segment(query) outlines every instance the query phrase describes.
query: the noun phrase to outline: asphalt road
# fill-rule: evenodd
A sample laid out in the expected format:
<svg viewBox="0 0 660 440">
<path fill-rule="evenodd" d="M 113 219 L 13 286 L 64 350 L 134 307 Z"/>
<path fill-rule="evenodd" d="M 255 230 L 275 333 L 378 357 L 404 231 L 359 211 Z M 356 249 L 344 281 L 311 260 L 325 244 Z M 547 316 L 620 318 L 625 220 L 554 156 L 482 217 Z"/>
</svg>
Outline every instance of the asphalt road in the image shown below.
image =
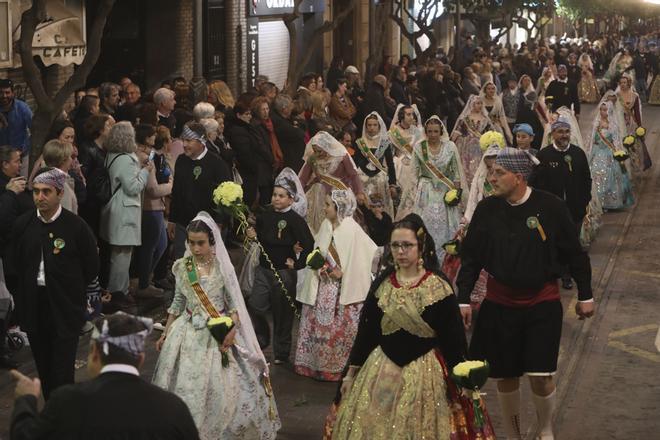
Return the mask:
<svg viewBox="0 0 660 440">
<path fill-rule="evenodd" d="M 660 368 L 660 355 L 653 345 L 658 330 L 660 303 L 660 248 L 657 244 L 660 232 L 657 220 L 660 216 L 660 148 L 660 107 L 645 107 L 644 112 L 648 146 L 656 164 L 636 190 L 637 205 L 627 210 L 606 213 L 597 239 L 590 248 L 593 271 L 593 283 L 597 305 L 596 317 L 580 322 L 573 311 L 576 291 L 561 291 L 564 310 L 564 322 L 558 375 L 558 408 L 556 413 L 555 428 L 558 439 L 644 439 L 659 438 L 660 386 L 657 379 Z M 337 386 L 297 376 L 289 365 L 272 367 L 272 381 L 283 426 L 277 439 L 295 440 L 318 439 L 331 401 Z M 0 372 L 0 439 L 6 438 L 13 400 L 13 386 L 7 373 Z M 497 432 L 503 437 L 493 382 L 485 387 L 487 404 Z M 535 420 L 526 383 L 523 389 L 523 431 L 533 432 Z M 145 369 L 141 373 L 146 380 L 150 380 L 157 357 L 154 345 L 158 333 L 151 336 Z M 83 337 L 79 346 L 77 381 L 86 380 L 85 363 L 88 338 Z M 35 370 L 28 348 L 15 355 L 24 373 L 34 375 Z M 580 123 L 583 134 L 589 135 L 594 106 L 585 105 Z"/>
</svg>

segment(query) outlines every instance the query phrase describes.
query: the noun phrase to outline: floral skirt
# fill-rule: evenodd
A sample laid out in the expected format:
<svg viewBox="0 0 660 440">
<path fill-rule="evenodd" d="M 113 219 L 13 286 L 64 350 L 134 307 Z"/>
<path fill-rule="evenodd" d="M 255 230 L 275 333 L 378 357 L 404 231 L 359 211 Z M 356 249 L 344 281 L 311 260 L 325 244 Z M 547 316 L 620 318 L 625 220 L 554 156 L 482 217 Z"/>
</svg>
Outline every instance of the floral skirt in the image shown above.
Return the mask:
<svg viewBox="0 0 660 440">
<path fill-rule="evenodd" d="M 268 440 L 275 439 L 281 425 L 273 397 L 266 394 L 258 369 L 240 353 L 236 346 L 228 351 L 229 365 L 224 368 L 221 363 L 221 355 L 217 342 L 206 328 L 196 329 L 184 314 L 174 321 L 159 357 L 155 370 L 153 380 L 154 384 L 179 396 L 188 405 L 202 440 L 233 439 L 253 439 Z M 238 338 L 235 343 L 240 345 Z"/>
<path fill-rule="evenodd" d="M 341 284 L 339 280 L 323 278 L 319 283 L 316 306 L 303 305 L 298 336 L 294 367 L 296 373 L 319 380 L 330 381 L 337 381 L 341 379 L 341 375 L 351 350 L 357 331 L 362 303 L 343 305 L 339 304 L 339 297 Z"/>
<path fill-rule="evenodd" d="M 430 351 L 402 368 L 393 363 L 378 346 L 371 354 L 357 375 L 351 391 L 342 401 L 338 409 L 331 439 L 341 440 L 380 439 L 435 439 L 440 440 L 495 439 L 487 414 L 486 415 L 487 425 L 476 431 L 468 425 L 471 415 L 468 401 L 458 396 L 455 388 L 446 377 L 446 370 L 434 351 Z"/>
</svg>

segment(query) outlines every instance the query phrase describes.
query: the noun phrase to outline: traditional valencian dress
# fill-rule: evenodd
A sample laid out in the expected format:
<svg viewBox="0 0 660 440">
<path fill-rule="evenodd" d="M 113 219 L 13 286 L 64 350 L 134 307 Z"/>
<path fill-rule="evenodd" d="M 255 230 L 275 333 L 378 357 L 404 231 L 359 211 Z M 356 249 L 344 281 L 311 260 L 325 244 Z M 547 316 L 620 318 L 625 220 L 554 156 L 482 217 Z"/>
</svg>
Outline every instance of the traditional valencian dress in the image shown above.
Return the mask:
<svg viewBox="0 0 660 440">
<path fill-rule="evenodd" d="M 496 94 L 493 98 L 493 105 L 486 105 L 486 89 L 488 85 L 496 86 L 493 82 L 488 82 L 482 87 L 480 95 L 484 103 L 484 107 L 488 113 L 493 129 L 504 136 L 508 144 L 512 144 L 513 140 L 512 134 L 509 127 L 503 105 L 502 98 Z"/>
<path fill-rule="evenodd" d="M 385 124 L 380 115 L 376 112 L 372 112 L 365 119 L 363 126 L 363 136 L 356 141 L 357 150 L 354 158 L 355 162 L 359 169 L 359 175 L 364 187 L 365 192 L 369 197 L 377 193 L 382 200 L 384 205 L 384 211 L 394 219 L 394 206 L 390 191 L 390 185 L 396 185 L 396 176 L 395 167 L 393 159 L 392 145 L 389 138 Z M 372 117 L 377 117 L 380 127 L 380 133 L 372 137 L 366 135 L 366 121 Z"/>
<path fill-rule="evenodd" d="M 231 439 L 275 439 L 278 430 L 281 426 L 267 376 L 267 366 L 256 341 L 246 309 L 242 299 L 235 275 L 231 279 L 223 274 L 220 262 L 216 259 L 210 275 L 198 277 L 193 263 L 188 264 L 188 256 L 175 261 L 172 270 L 176 279 L 175 296 L 167 313 L 177 316 L 171 325 L 155 368 L 153 383 L 181 397 L 190 410 L 202 440 Z M 197 281 L 213 307 L 224 316 L 236 308 L 241 319 L 234 344 L 227 353 L 229 363 L 225 368 L 222 364 L 222 353 L 217 342 L 206 327 L 210 315 L 193 286 L 193 280 Z M 251 336 L 245 336 L 249 330 Z"/>
<path fill-rule="evenodd" d="M 356 207 L 355 197 L 350 191 L 333 191 L 331 197 L 337 208 L 339 224 L 335 229 L 329 220 L 324 220 L 316 237 L 315 245 L 325 257 L 329 270 L 338 266 L 342 272 L 342 278 L 336 279 L 326 276 L 319 276 L 319 271 L 308 268 L 303 272 L 303 286 L 299 291 L 297 298 L 303 305 L 302 310 L 295 359 L 295 371 L 299 374 L 320 380 L 335 381 L 339 380 L 351 350 L 357 330 L 362 304 L 369 290 L 371 282 L 371 267 L 377 246 L 352 217 Z"/>
<path fill-rule="evenodd" d="M 307 212 L 306 219 L 312 232 L 316 233 L 325 217 L 324 212 L 325 197 L 333 190 L 343 190 L 350 188 L 354 194 L 364 193 L 363 185 L 358 174 L 357 167 L 343 145 L 326 132 L 320 131 L 308 142 L 304 156 L 305 162 L 299 174 L 300 181 L 304 189 L 307 200 Z M 321 149 L 328 154 L 326 158 L 321 159 L 314 153 L 312 145 Z"/>
<path fill-rule="evenodd" d="M 456 145 L 444 134 L 441 143 L 440 151 L 436 154 L 431 151 L 425 139 L 417 143 L 414 148 L 414 162 L 418 183 L 414 191 L 406 197 L 406 203 L 413 199 L 412 211 L 421 217 L 434 240 L 438 257 L 441 262 L 445 254 L 442 245 L 453 239 L 460 225 L 462 210 L 469 196 L 469 187 L 467 181 Z M 461 203 L 454 206 L 448 206 L 444 201 L 445 195 L 450 189 L 462 189 Z"/>
<path fill-rule="evenodd" d="M 583 53 L 580 57 L 579 61 L 579 65 L 581 69 L 581 78 L 578 84 L 578 95 L 581 102 L 586 103 L 598 103 L 600 96 L 592 62 L 590 57 L 587 53 Z"/>
<path fill-rule="evenodd" d="M 613 154 L 618 151 L 625 151 L 616 120 L 614 106 L 609 100 L 600 105 L 606 105 L 608 110 L 608 128 L 600 127 L 601 121 L 599 109 L 597 109 L 592 136 L 589 159 L 592 178 L 596 187 L 596 192 L 595 196 L 599 199 L 603 209 L 619 209 L 631 206 L 634 202 L 629 173 L 624 163 L 617 162 Z"/>
<path fill-rule="evenodd" d="M 421 124 L 421 116 L 415 104 L 412 107 L 419 125 L 413 125 L 407 129 L 401 127 L 398 117 L 400 109 L 405 106 L 400 103 L 395 112 L 395 116 L 389 130 L 388 135 L 392 144 L 395 148 L 396 152 L 394 159 L 397 181 L 402 195 L 408 191 L 415 188 L 417 184 L 417 178 L 413 163 L 413 147 L 417 141 L 424 136 L 423 130 L 419 124 Z M 396 211 L 396 216 L 395 220 L 400 220 L 411 212 L 403 208 L 403 203 L 400 203 Z"/>
<path fill-rule="evenodd" d="M 640 97 L 636 92 L 631 91 L 632 100 L 626 100 L 623 95 L 619 87 L 617 87 L 616 92 L 618 96 L 620 107 L 623 112 L 625 126 L 624 131 L 625 136 L 632 135 L 635 139 L 635 143 L 629 148 L 632 172 L 634 178 L 639 178 L 644 171 L 651 167 L 651 159 L 645 143 L 643 139 L 635 135 L 636 129 L 642 125 L 642 109 Z"/>
<path fill-rule="evenodd" d="M 479 141 L 482 134 L 494 128 L 493 127 L 487 111 L 484 106 L 481 112 L 483 119 L 476 121 L 470 117 L 475 101 L 482 99 L 478 96 L 472 95 L 468 101 L 463 112 L 459 117 L 451 136 L 459 152 L 462 165 L 468 185 L 470 184 L 475 174 L 481 160 L 482 152 Z"/>
<path fill-rule="evenodd" d="M 495 439 L 489 422 L 476 434 L 468 424 L 471 418 L 469 406 L 459 399 L 455 386 L 448 377 L 448 372 L 465 356 L 466 342 L 456 298 L 449 284 L 439 275 L 428 271 L 418 283 L 409 287 L 402 287 L 394 272 L 390 270 L 375 281 L 365 303 L 356 340 L 348 364 L 361 367 L 348 394 L 342 397 L 332 435 L 333 439 L 481 439 Z"/>
</svg>

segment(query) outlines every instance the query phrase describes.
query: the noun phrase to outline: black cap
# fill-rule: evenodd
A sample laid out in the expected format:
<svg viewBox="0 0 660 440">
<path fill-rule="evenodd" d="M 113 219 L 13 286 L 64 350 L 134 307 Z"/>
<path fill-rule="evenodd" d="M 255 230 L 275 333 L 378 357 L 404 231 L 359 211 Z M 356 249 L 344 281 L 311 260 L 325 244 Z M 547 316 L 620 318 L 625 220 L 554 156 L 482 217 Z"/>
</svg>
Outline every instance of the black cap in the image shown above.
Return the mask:
<svg viewBox="0 0 660 440">
<path fill-rule="evenodd" d="M 2 78 L 4 79 L 0 79 L 0 88 L 13 88 L 14 83 L 13 82 L 12 80 L 7 78 Z"/>
</svg>

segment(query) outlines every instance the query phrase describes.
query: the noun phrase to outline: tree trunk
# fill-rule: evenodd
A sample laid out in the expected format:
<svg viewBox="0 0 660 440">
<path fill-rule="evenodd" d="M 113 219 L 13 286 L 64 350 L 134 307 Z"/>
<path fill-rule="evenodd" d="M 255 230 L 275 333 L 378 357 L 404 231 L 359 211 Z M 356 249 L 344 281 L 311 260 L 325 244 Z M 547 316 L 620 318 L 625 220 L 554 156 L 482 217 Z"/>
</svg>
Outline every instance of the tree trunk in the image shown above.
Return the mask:
<svg viewBox="0 0 660 440">
<path fill-rule="evenodd" d="M 101 40 L 107 19 L 114 5 L 115 0 L 103 0 L 99 1 L 95 16 L 90 30 L 87 35 L 87 49 L 85 57 L 80 65 L 57 92 L 53 98 L 47 95 L 42 79 L 40 70 L 35 62 L 32 52 L 32 43 L 37 25 L 46 18 L 46 0 L 34 0 L 31 7 L 22 14 L 21 20 L 20 53 L 24 78 L 36 101 L 37 107 L 34 113 L 31 134 L 30 159 L 30 170 L 41 154 L 42 148 L 50 129 L 52 123 L 76 89 L 83 87 L 89 74 L 97 61 L 101 50 Z"/>
</svg>

